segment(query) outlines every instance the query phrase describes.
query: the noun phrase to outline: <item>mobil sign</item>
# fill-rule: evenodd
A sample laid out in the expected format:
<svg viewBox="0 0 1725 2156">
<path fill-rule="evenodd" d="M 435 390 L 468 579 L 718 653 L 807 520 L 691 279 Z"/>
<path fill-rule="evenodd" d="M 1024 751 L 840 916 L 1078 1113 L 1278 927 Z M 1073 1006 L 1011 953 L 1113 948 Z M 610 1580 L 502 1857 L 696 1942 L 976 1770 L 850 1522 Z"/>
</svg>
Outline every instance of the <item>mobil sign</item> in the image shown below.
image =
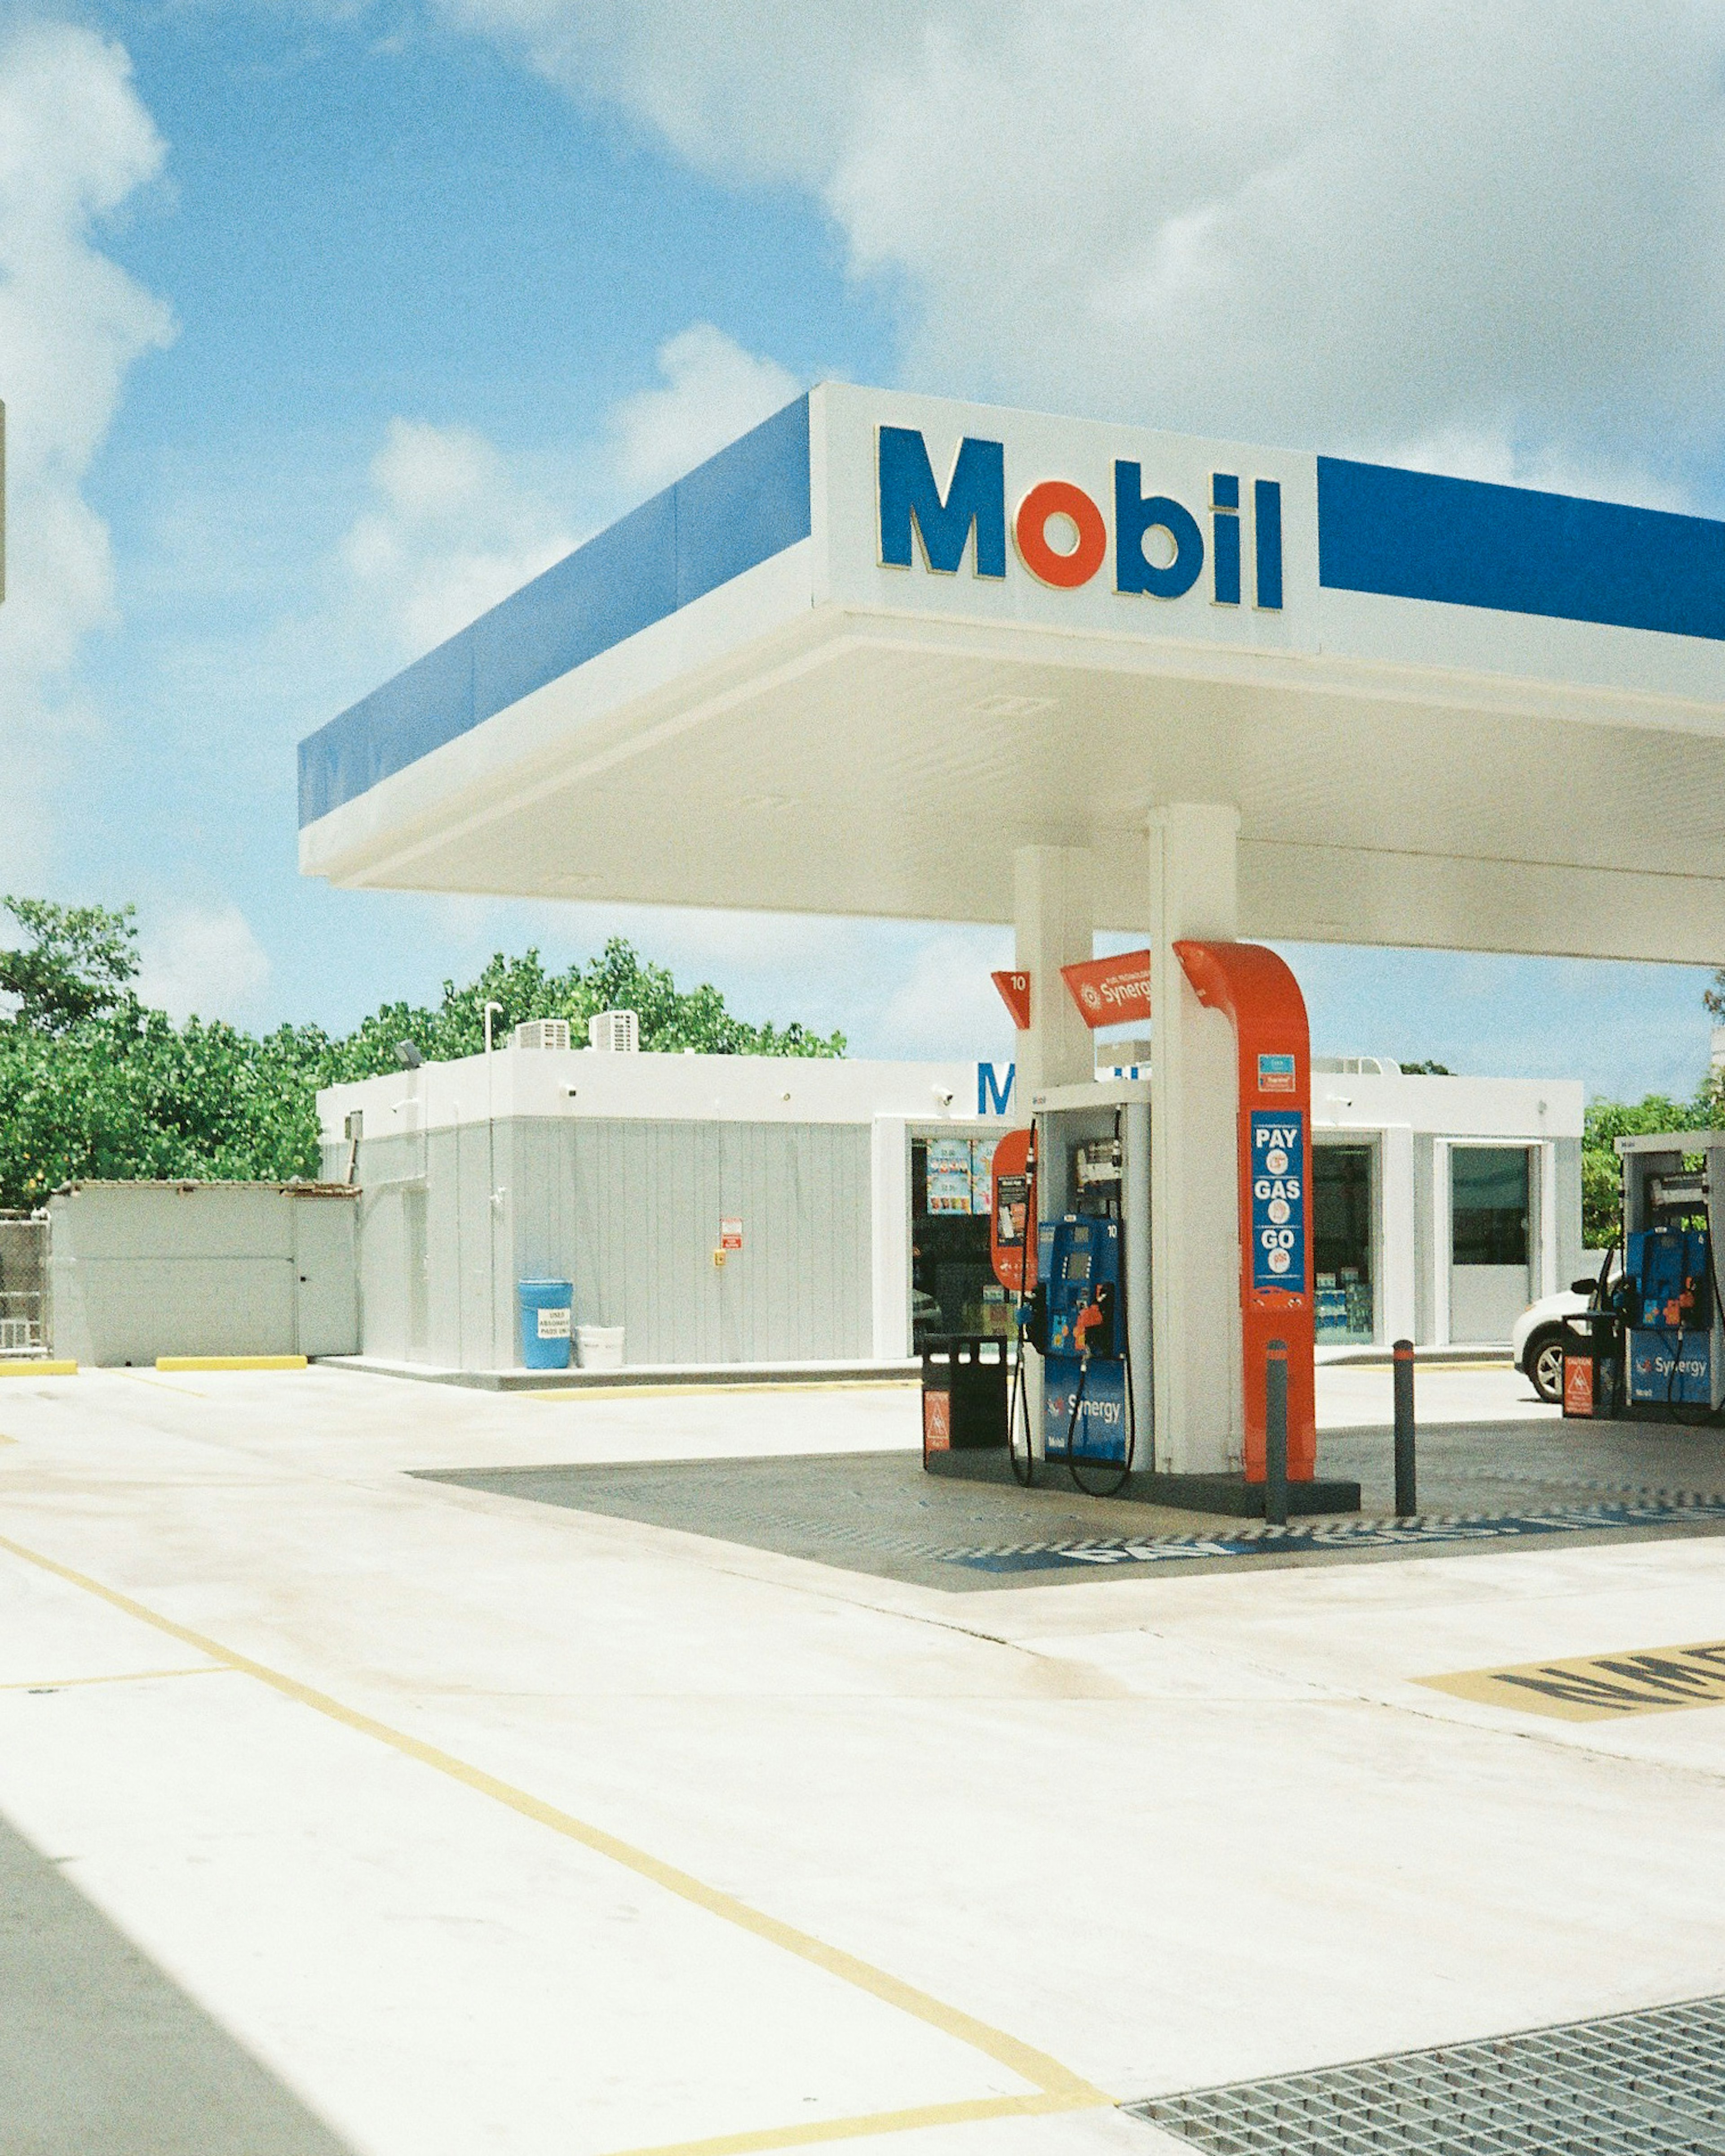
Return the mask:
<svg viewBox="0 0 1725 2156">
<path fill-rule="evenodd" d="M 921 429 L 884 424 L 877 429 L 876 478 L 879 557 L 882 567 L 954 576 L 968 557 L 978 578 L 1005 581 L 1014 557 L 1018 572 L 1055 592 L 1070 592 L 1098 583 L 1118 594 L 1165 602 L 1195 596 L 1221 608 L 1280 612 L 1283 603 L 1282 499 L 1280 481 L 1235 470 L 1213 470 L 1199 490 L 1161 479 L 1139 454 L 1111 458 L 1111 485 L 1095 492 L 1055 473 L 1009 490 L 1004 441 L 968 434 L 937 466 Z"/>
</svg>

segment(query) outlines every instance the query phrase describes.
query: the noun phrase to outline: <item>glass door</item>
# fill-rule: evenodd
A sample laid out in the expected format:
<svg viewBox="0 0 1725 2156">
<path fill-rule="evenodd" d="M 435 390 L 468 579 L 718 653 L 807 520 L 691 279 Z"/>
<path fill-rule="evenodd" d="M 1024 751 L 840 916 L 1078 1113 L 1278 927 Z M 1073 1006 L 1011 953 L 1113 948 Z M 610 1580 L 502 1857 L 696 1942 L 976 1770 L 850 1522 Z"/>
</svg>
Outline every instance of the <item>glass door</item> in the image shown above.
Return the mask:
<svg viewBox="0 0 1725 2156">
<path fill-rule="evenodd" d="M 1500 1346 L 1508 1342 L 1513 1324 L 1531 1301 L 1530 1235 L 1532 1183 L 1528 1148 L 1512 1147 L 1457 1147 L 1451 1148 L 1451 1250 L 1450 1337 L 1454 1342 Z"/>
<path fill-rule="evenodd" d="M 1312 1148 L 1312 1203 L 1316 1337 L 1319 1344 L 1367 1344 L 1375 1338 L 1373 1149 L 1369 1144 L 1317 1143 Z"/>
</svg>

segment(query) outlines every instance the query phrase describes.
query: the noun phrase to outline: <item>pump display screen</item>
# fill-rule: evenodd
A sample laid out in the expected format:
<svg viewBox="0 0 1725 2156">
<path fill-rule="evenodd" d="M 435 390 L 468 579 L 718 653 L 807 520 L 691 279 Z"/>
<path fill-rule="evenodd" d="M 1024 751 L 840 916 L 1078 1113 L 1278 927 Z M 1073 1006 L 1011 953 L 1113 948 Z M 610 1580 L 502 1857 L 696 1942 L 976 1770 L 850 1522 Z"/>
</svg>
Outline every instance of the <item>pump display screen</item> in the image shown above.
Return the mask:
<svg viewBox="0 0 1725 2156">
<path fill-rule="evenodd" d="M 1090 1278 L 1091 1255 L 1086 1252 L 1070 1252 L 1065 1259 L 1062 1276 L 1066 1281 L 1085 1281 Z"/>
</svg>

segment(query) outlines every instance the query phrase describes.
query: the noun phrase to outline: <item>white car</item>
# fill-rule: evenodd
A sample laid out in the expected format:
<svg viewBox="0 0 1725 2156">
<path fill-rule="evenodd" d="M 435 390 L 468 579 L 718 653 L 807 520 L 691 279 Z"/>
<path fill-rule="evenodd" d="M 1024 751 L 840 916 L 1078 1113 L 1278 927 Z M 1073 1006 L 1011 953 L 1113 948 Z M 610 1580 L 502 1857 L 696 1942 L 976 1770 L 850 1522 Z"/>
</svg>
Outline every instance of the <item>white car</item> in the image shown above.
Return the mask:
<svg viewBox="0 0 1725 2156">
<path fill-rule="evenodd" d="M 1574 1281 L 1570 1288 L 1542 1298 L 1529 1307 L 1516 1322 L 1510 1337 L 1513 1363 L 1522 1369 L 1541 1399 L 1552 1404 L 1561 1404 L 1563 1394 L 1563 1320 L 1568 1315 L 1590 1308 L 1597 1287 L 1597 1276 Z"/>
</svg>

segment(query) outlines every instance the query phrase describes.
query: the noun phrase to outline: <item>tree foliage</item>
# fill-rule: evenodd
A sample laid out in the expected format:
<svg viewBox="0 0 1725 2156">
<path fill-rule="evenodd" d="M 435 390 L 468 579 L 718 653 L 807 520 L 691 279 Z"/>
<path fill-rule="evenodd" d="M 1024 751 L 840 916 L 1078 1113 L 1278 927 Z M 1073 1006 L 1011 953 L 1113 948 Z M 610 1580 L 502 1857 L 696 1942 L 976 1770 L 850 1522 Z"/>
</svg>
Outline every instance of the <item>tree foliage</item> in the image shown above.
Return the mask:
<svg viewBox="0 0 1725 2156">
<path fill-rule="evenodd" d="M 513 1025 L 529 1018 L 567 1017 L 574 1040 L 584 1041 L 588 1017 L 604 1008 L 636 1010 L 643 1049 L 725 1054 L 842 1056 L 844 1035 L 819 1036 L 799 1024 L 754 1026 L 732 1014 L 711 985 L 679 991 L 669 970 L 643 960 L 625 941 L 614 937 L 595 958 L 549 973 L 536 949 L 515 958 L 497 952 L 472 983 L 446 982 L 438 1006 L 387 1004 L 344 1037 L 288 1024 L 260 1038 L 219 1020 L 188 1019 L 182 1026 L 141 1003 L 128 984 L 136 973 L 132 914 L 9 898 L 3 903 L 31 941 L 24 949 L 0 952 L 0 986 L 18 1002 L 14 1015 L 0 1019 L 0 1208 L 30 1207 L 71 1179 L 286 1179 L 316 1177 L 320 1163 L 316 1091 L 397 1068 L 397 1044 L 410 1039 L 429 1060 L 454 1059 L 483 1050 L 485 1004 L 495 1002 L 494 1040 L 506 1043 Z"/>
<path fill-rule="evenodd" d="M 1613 1142 L 1619 1137 L 1725 1127 L 1725 1097 L 1717 1077 L 1711 1077 L 1694 1101 L 1679 1101 L 1663 1095 L 1649 1095 L 1635 1105 L 1596 1100 L 1585 1111 L 1583 1142 L 1583 1239 L 1585 1248 L 1602 1250 L 1618 1242 L 1621 1231 L 1620 1165 Z"/>
<path fill-rule="evenodd" d="M 45 901 L 6 896 L 0 903 L 33 940 L 27 947 L 0 951 L 0 992 L 18 998 L 18 1019 L 34 1030 L 56 1036 L 99 1012 L 114 1008 L 138 971 L 133 906 L 114 911 L 98 906 L 63 907 Z"/>
</svg>

